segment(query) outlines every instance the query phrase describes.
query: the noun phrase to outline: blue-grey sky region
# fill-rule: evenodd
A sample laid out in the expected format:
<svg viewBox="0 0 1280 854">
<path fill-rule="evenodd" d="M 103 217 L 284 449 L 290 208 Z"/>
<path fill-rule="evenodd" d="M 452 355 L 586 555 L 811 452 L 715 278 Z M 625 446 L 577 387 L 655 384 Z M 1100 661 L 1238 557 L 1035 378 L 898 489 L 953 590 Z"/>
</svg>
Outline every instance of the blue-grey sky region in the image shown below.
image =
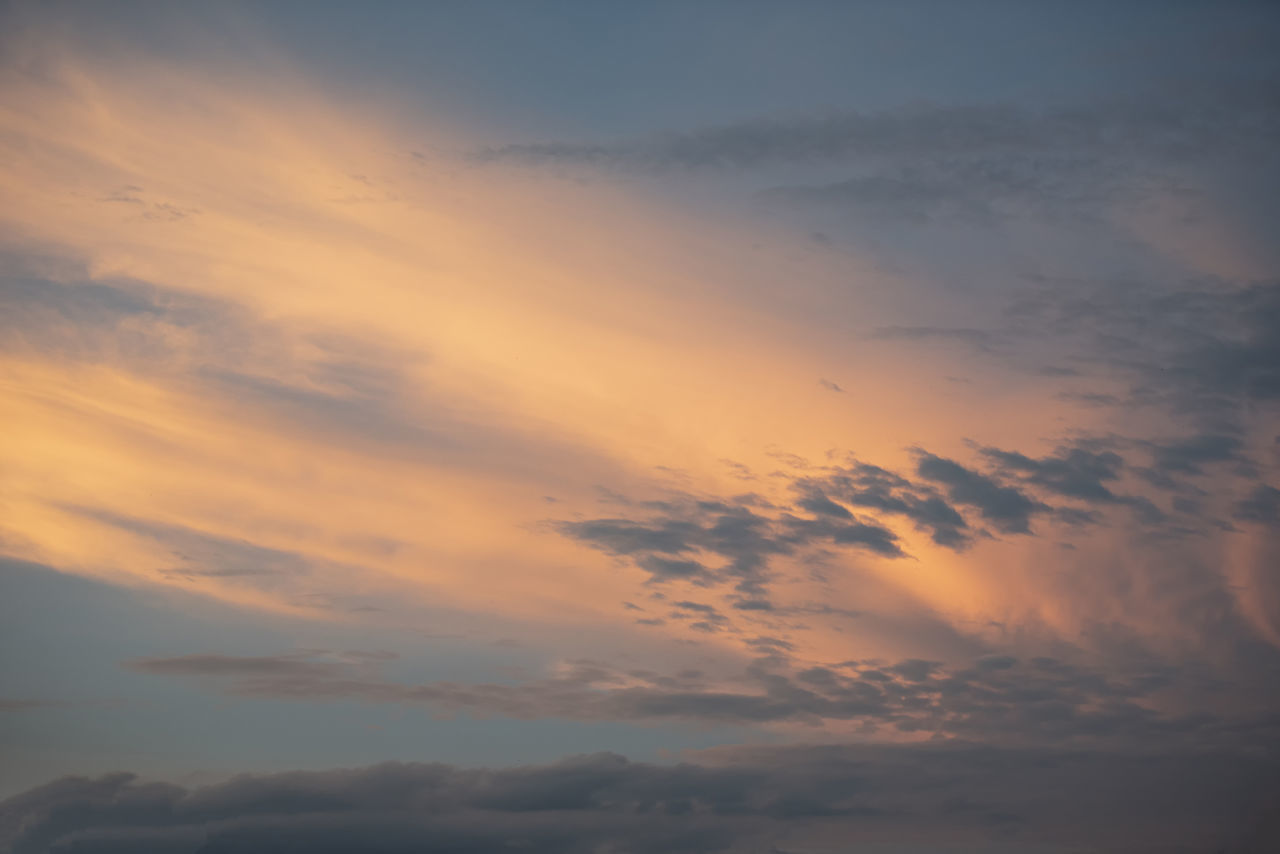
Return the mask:
<svg viewBox="0 0 1280 854">
<path fill-rule="evenodd" d="M 13 2 L 0 9 L 0 779 L 0 853 L 437 852 L 1268 852 L 1280 841 L 1280 11 L 1267 2 L 281 2 Z"/>
</svg>

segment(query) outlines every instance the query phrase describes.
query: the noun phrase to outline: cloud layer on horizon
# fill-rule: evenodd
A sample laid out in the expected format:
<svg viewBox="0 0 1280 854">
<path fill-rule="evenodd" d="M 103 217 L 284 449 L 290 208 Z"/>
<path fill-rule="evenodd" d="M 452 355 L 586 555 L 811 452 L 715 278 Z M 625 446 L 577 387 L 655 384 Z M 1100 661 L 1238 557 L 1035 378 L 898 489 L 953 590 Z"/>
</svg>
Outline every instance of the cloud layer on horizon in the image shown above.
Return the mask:
<svg viewBox="0 0 1280 854">
<path fill-rule="evenodd" d="M 140 781 L 128 774 L 58 780 L 1 802 L 0 843 L 15 854 L 73 851 L 94 854 L 122 851 L 186 852 L 349 851 L 550 851 L 700 852 L 752 850 L 764 841 L 773 851 L 826 850 L 832 845 L 873 844 L 888 834 L 906 844 L 948 851 L 979 843 L 989 850 L 1049 851 L 1066 844 L 1102 851 L 1154 852 L 1178 845 L 1261 853 L 1275 829 L 1274 797 L 1280 782 L 1269 759 L 1244 756 L 996 750 L 970 745 L 942 747 L 805 747 L 726 750 L 671 767 L 634 763 L 612 753 L 578 757 L 547 765 L 488 770 L 433 764 L 385 764 L 368 768 L 250 777 L 195 788 Z M 1046 786 L 1063 794 L 1049 804 L 1036 794 Z"/>
<path fill-rule="evenodd" d="M 321 68 L 215 48 L 184 58 L 137 46 L 137 33 L 94 39 L 30 8 L 4 39 L 0 118 L 0 559 L 99 581 L 224 625 L 227 644 L 176 636 L 110 665 L 123 694 L 62 702 L 66 648 L 18 662 L 0 718 L 29 722 L 64 706 L 82 723 L 91 703 L 223 703 L 252 719 L 306 706 L 419 710 L 501 726 L 531 720 L 729 733 L 784 745 L 727 748 L 676 767 L 601 755 L 517 770 L 408 765 L 241 779 L 200 788 L 114 777 L 60 780 L 5 802 L 11 851 L 259 851 L 272 836 L 300 849 L 416 850 L 433 838 L 449 850 L 736 851 L 767 838 L 776 851 L 825 851 L 843 837 L 929 847 L 950 834 L 1024 851 L 1029 839 L 1121 851 L 1178 843 L 1261 848 L 1266 838 L 1280 692 L 1280 284 L 1276 88 L 1266 75 L 1018 103 L 967 95 L 932 104 L 776 115 L 608 138 L 549 120 L 498 144 L 474 117 L 399 93 L 357 98 Z M 190 605 L 200 599 L 278 633 L 258 649 L 232 643 L 235 623 Z M 424 635 L 461 639 L 434 659 L 401 653 Z M 121 769 L 148 747 L 131 732 L 120 739 Z M 1071 819 L 1101 810 L 1109 818 L 1073 831 Z M 1042 799 L 1065 787 L 1070 801 L 1055 813 Z M 502 646 L 515 664 L 473 653 Z"/>
</svg>

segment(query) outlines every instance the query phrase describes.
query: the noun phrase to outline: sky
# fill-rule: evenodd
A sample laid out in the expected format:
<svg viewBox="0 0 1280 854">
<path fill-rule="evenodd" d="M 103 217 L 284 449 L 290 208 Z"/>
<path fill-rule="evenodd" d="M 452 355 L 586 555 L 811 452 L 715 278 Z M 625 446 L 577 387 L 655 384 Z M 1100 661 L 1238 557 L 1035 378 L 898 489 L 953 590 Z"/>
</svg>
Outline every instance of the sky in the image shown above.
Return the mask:
<svg viewBox="0 0 1280 854">
<path fill-rule="evenodd" d="M 955 852 L 1271 852 L 1280 841 L 1280 39 L 1280 10 L 1266 2 L 556 2 L 54 2 L 0 5 L 0 807 L 3 854 L 552 853 L 583 854 L 951 854 Z"/>
</svg>

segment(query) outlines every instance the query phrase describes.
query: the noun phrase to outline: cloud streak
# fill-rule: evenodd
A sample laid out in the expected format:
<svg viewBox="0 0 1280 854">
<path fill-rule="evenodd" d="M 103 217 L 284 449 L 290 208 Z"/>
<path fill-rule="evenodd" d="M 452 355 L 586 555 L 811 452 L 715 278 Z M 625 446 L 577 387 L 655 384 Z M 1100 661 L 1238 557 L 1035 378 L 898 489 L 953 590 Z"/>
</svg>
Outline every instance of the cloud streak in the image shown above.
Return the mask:
<svg viewBox="0 0 1280 854">
<path fill-rule="evenodd" d="M 865 734 L 970 739 L 1005 745 L 1214 745 L 1234 748 L 1276 740 L 1276 718 L 1226 719 L 1214 714 L 1160 711 L 1161 695 L 1196 676 L 1156 666 L 1112 677 L 1043 656 L 1025 662 L 1008 655 L 987 655 L 960 666 L 910 659 L 897 662 L 849 661 L 826 666 L 789 665 L 774 643 L 771 652 L 737 675 L 718 679 L 695 669 L 669 675 L 642 669 L 623 670 L 597 660 L 567 661 L 555 676 L 515 684 L 440 682 L 414 685 L 389 681 L 377 671 L 386 654 L 350 653 L 302 653 L 251 657 L 204 654 L 128 662 L 128 668 L 146 673 L 214 680 L 235 695 L 301 701 L 360 700 L 373 703 L 422 704 L 442 712 L 529 719 L 554 718 L 585 721 L 676 722 L 743 725 L 796 724 L 813 727 L 849 722 Z M 713 617 L 715 610 L 684 601 L 675 605 Z"/>
</svg>

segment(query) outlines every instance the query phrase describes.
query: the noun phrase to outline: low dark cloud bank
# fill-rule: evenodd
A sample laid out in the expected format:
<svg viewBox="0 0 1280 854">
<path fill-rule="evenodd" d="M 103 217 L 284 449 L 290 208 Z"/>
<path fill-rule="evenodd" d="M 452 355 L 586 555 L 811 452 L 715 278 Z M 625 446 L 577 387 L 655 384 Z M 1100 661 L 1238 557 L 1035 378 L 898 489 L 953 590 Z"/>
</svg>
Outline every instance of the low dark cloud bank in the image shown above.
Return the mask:
<svg viewBox="0 0 1280 854">
<path fill-rule="evenodd" d="M 143 781 L 130 774 L 63 778 L 0 803 L 0 849 L 9 854 L 289 854 L 528 852 L 641 854 L 675 852 L 846 850 L 873 841 L 906 851 L 935 850 L 946 842 L 1028 852 L 1077 845 L 1092 851 L 1205 851 L 1262 852 L 1276 839 L 1280 769 L 1263 755 L 1109 753 L 1003 749 L 956 745 L 724 748 L 675 766 L 633 762 L 612 753 L 583 756 L 538 766 L 478 770 L 440 764 L 388 763 L 365 768 L 243 776 L 199 788 Z"/>
</svg>

